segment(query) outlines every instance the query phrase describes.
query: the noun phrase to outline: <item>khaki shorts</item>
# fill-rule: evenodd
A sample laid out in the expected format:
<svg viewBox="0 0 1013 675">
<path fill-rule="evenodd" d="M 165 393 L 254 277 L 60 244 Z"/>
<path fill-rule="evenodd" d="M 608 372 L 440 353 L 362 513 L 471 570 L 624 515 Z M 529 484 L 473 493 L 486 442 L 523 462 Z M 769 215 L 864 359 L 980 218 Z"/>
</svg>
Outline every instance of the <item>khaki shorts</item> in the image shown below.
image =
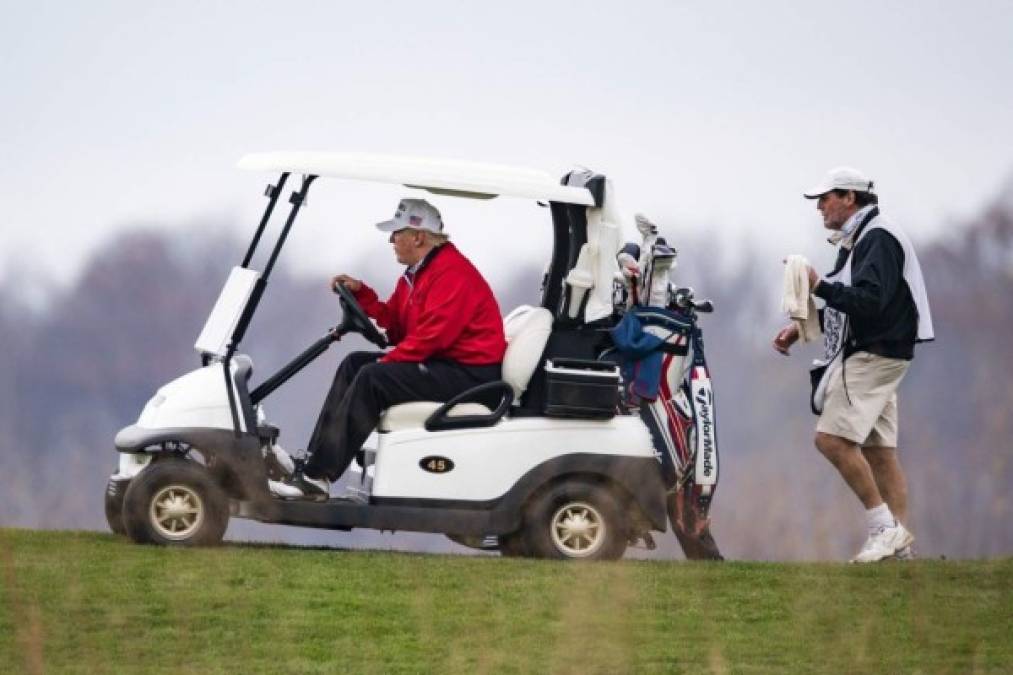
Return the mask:
<svg viewBox="0 0 1013 675">
<path fill-rule="evenodd" d="M 845 360 L 843 367 L 837 367 L 828 381 L 823 410 L 816 427 L 816 431 L 845 438 L 864 447 L 878 446 L 887 447 L 897 447 L 898 425 L 897 398 L 896 391 L 910 364 L 908 360 L 884 357 L 866 352 L 856 352 Z"/>
</svg>

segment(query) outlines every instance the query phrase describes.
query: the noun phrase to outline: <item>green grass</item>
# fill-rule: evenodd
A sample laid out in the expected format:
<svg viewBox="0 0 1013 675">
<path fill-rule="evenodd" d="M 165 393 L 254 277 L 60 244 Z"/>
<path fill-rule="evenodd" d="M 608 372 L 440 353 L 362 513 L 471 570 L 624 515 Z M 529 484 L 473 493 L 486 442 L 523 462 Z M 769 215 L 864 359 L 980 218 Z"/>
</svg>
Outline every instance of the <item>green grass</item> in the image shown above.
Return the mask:
<svg viewBox="0 0 1013 675">
<path fill-rule="evenodd" d="M 646 562 L 574 564 L 492 558 L 234 545 L 201 551 L 141 547 L 105 534 L 0 530 L 0 672 L 361 673 L 877 672 L 1010 672 L 1013 668 L 1013 559 L 973 562 L 925 561 L 876 565 Z"/>
</svg>

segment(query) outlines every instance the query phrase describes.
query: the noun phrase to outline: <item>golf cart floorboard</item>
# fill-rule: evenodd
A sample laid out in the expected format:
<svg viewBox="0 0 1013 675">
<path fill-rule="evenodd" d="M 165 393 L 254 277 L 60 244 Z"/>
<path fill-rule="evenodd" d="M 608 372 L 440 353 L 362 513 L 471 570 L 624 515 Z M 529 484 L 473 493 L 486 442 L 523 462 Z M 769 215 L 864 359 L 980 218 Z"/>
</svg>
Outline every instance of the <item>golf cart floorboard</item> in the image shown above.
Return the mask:
<svg viewBox="0 0 1013 675">
<path fill-rule="evenodd" d="M 515 529 L 518 523 L 512 522 L 508 514 L 496 509 L 472 509 L 450 508 L 437 504 L 431 507 L 370 504 L 344 499 L 331 499 L 325 502 L 271 500 L 265 503 L 239 502 L 237 517 L 250 518 L 264 522 L 306 527 L 342 530 L 349 530 L 354 528 L 477 535 L 503 534 Z"/>
</svg>

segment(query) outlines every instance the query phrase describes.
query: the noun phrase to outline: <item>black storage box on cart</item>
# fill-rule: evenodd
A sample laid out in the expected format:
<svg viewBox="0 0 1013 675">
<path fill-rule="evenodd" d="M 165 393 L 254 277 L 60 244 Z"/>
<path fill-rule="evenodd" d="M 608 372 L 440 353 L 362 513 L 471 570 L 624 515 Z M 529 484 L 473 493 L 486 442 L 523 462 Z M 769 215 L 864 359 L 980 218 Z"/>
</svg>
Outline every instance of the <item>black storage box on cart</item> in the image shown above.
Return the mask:
<svg viewBox="0 0 1013 675">
<path fill-rule="evenodd" d="M 597 361 L 558 358 L 548 360 L 545 366 L 547 378 L 547 396 L 545 408 L 545 415 L 556 417 L 567 417 L 607 419 L 615 415 L 619 400 L 619 387 L 620 377 L 619 368 L 613 363 Z"/>
</svg>

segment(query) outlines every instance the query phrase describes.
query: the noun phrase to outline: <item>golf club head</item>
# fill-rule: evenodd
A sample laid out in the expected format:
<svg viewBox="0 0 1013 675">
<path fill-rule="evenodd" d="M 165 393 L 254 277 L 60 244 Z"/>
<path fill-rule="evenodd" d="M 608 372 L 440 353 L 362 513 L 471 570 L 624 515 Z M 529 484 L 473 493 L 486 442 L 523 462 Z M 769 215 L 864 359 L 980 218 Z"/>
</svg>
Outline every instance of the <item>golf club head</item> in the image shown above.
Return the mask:
<svg viewBox="0 0 1013 675">
<path fill-rule="evenodd" d="M 635 220 L 636 226 L 639 232 L 646 237 L 649 235 L 656 235 L 658 231 L 657 226 L 642 214 L 635 214 Z"/>
</svg>

